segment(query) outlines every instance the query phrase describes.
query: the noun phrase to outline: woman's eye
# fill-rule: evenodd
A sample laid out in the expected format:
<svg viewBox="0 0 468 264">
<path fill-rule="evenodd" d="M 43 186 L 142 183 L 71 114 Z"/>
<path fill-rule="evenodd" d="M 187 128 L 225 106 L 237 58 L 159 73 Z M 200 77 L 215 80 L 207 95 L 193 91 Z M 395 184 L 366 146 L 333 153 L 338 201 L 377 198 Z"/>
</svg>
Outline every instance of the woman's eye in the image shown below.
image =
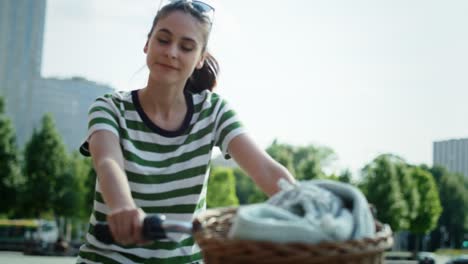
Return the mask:
<svg viewBox="0 0 468 264">
<path fill-rule="evenodd" d="M 181 49 L 186 52 L 189 52 L 193 50 L 193 47 L 189 46 L 181 46 Z"/>
<path fill-rule="evenodd" d="M 164 44 L 168 44 L 169 42 L 169 40 L 159 38 L 158 41 L 159 43 Z"/>
</svg>

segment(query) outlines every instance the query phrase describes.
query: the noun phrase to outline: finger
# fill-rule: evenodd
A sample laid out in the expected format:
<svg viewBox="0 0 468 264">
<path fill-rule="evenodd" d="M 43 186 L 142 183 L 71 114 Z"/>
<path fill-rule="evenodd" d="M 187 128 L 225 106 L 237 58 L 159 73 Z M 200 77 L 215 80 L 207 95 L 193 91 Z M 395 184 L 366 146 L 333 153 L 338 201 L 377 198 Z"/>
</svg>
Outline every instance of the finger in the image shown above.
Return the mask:
<svg viewBox="0 0 468 264">
<path fill-rule="evenodd" d="M 115 239 L 116 243 L 121 244 L 123 243 L 122 238 L 122 228 L 120 216 L 117 214 L 113 216 L 114 220 L 115 232 L 114 241 Z"/>
<path fill-rule="evenodd" d="M 119 240 L 117 240 L 118 236 L 118 230 L 117 226 L 119 226 L 116 224 L 115 217 L 112 215 L 108 215 L 107 218 L 107 223 L 109 227 L 113 240 L 116 242 Z"/>
<path fill-rule="evenodd" d="M 131 224 L 129 220 L 129 216 L 130 212 L 126 211 L 127 212 L 122 212 L 119 216 L 118 224 L 119 224 L 118 228 L 119 232 L 119 240 L 123 245 L 127 245 L 132 243 Z"/>
<path fill-rule="evenodd" d="M 142 239 L 142 224 L 140 220 L 139 213 L 138 211 L 135 211 L 133 214 L 131 226 L 132 228 L 132 235 L 133 241 L 135 241 L 137 243 L 141 241 Z"/>
<path fill-rule="evenodd" d="M 140 235 L 139 237 L 138 244 L 143 246 L 153 244 L 153 241 L 149 240 L 145 240 L 143 233 L 143 228 L 144 220 L 146 216 L 146 214 L 140 207 L 138 210 L 138 216 L 139 230 L 140 228 L 139 235 Z"/>
</svg>

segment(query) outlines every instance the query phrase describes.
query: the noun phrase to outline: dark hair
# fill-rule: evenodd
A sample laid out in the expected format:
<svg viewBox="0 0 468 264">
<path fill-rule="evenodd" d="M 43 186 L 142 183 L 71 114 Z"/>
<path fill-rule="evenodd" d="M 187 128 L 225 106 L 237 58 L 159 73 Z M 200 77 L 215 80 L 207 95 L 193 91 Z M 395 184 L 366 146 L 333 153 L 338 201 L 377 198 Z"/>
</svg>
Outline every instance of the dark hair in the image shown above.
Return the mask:
<svg viewBox="0 0 468 264">
<path fill-rule="evenodd" d="M 204 90 L 208 90 L 212 91 L 216 85 L 217 77 L 219 70 L 219 65 L 216 59 L 209 53 L 206 50 L 209 35 L 209 31 L 211 30 L 211 22 L 209 18 L 192 6 L 191 2 L 181 1 L 176 1 L 165 6 L 159 10 L 153 21 L 151 29 L 148 35 L 148 39 L 150 38 L 156 25 L 160 18 L 162 18 L 175 11 L 181 11 L 194 17 L 201 23 L 209 26 L 208 32 L 206 32 L 203 45 L 202 52 L 207 52 L 206 55 L 203 66 L 199 69 L 195 69 L 193 73 L 189 78 L 184 89 L 194 93 L 199 93 Z"/>
</svg>

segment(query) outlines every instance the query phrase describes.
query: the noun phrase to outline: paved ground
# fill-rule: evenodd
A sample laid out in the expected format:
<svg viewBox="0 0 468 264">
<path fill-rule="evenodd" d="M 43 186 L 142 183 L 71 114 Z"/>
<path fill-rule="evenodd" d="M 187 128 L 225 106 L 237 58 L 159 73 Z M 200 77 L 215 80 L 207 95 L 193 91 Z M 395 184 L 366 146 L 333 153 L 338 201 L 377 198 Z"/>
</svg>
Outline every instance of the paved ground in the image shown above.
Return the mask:
<svg viewBox="0 0 468 264">
<path fill-rule="evenodd" d="M 416 264 L 419 262 L 414 260 L 410 261 L 402 261 L 392 260 L 388 260 L 383 263 L 385 264 Z M 436 256 L 436 264 L 445 264 L 448 262 L 450 258 L 445 256 Z"/>
<path fill-rule="evenodd" d="M 76 260 L 74 257 L 55 257 L 33 256 L 26 256 L 19 252 L 10 252 L 0 251 L 0 263 L 11 264 L 74 264 Z"/>
<path fill-rule="evenodd" d="M 76 259 L 73 257 L 54 257 L 32 256 L 26 256 L 19 252 L 8 252 L 0 251 L 0 263 L 11 264 L 69 264 L 74 264 Z M 450 258 L 443 256 L 438 256 L 437 264 L 445 264 Z"/>
<path fill-rule="evenodd" d="M 450 260 L 450 258 L 446 256 L 437 256 L 437 260 L 436 260 L 437 262 L 435 263 L 440 264 L 444 264 Z"/>
</svg>

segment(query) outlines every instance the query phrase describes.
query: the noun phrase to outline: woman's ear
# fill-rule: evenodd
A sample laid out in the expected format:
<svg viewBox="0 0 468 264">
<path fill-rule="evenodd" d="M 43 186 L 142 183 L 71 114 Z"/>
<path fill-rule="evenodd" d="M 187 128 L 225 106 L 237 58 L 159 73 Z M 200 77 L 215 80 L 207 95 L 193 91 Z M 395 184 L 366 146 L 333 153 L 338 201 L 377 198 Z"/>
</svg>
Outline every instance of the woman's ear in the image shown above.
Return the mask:
<svg viewBox="0 0 468 264">
<path fill-rule="evenodd" d="M 198 63 L 196 67 L 196 69 L 201 69 L 203 66 L 207 55 L 206 54 L 205 52 L 201 57 L 199 62 Z"/>
<path fill-rule="evenodd" d="M 149 40 L 147 40 L 145 45 L 144 48 L 144 53 L 147 54 L 148 48 Z"/>
</svg>

